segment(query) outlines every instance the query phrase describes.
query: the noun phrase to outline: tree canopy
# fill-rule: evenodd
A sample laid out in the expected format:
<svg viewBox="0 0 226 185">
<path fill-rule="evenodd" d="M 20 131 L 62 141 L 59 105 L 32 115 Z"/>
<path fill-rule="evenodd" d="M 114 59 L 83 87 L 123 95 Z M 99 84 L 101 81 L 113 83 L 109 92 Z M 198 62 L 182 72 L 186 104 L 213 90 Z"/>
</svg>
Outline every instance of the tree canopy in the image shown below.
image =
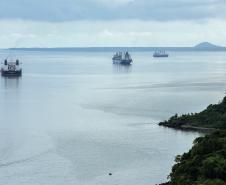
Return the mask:
<svg viewBox="0 0 226 185">
<path fill-rule="evenodd" d="M 161 185 L 226 185 L 226 132 L 222 131 L 218 131 L 208 135 L 195 139 L 194 144 L 192 148 L 189 152 L 185 153 L 181 156 L 177 156 L 175 160 L 176 164 L 173 166 L 172 171 L 169 176 L 170 181 Z"/>
<path fill-rule="evenodd" d="M 203 127 L 208 128 L 212 128 L 217 129 L 226 130 L 226 97 L 224 97 L 224 99 L 218 104 L 212 104 L 210 105 L 204 110 L 199 113 L 185 114 L 178 116 L 177 114 L 173 116 L 167 121 L 160 122 L 159 125 L 176 128 Z"/>
</svg>

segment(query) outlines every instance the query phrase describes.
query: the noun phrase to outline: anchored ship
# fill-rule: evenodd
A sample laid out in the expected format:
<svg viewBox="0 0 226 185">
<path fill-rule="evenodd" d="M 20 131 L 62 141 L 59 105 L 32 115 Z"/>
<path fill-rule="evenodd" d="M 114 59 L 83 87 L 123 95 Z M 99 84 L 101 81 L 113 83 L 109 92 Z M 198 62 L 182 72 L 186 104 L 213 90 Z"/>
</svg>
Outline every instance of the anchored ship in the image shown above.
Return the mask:
<svg viewBox="0 0 226 185">
<path fill-rule="evenodd" d="M 22 74 L 22 70 L 21 65 L 18 59 L 14 60 L 13 59 L 9 60 L 10 59 L 5 59 L 3 65 L 2 63 L 1 71 L 1 75 L 4 76 L 21 76 Z"/>
<path fill-rule="evenodd" d="M 157 50 L 159 51 L 155 51 L 153 55 L 153 57 L 167 57 L 170 55 L 166 53 L 165 50 Z"/>
<path fill-rule="evenodd" d="M 130 52 L 118 52 L 113 56 L 112 60 L 114 65 L 115 64 L 119 64 L 130 65 L 132 62 L 133 61 L 129 53 Z"/>
</svg>

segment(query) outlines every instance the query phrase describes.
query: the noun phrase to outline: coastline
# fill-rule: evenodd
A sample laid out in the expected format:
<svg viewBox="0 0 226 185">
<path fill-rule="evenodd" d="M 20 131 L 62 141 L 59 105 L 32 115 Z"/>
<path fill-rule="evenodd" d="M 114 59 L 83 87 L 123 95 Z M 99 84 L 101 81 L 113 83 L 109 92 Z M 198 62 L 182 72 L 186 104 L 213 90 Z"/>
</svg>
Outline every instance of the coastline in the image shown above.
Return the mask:
<svg viewBox="0 0 226 185">
<path fill-rule="evenodd" d="M 206 127 L 201 127 L 188 125 L 174 126 L 173 126 L 169 124 L 159 123 L 158 125 L 160 126 L 169 128 L 177 130 L 188 131 L 195 131 L 204 133 L 208 134 L 216 131 L 221 131 L 222 129 L 211 128 L 209 127 L 210 128 Z"/>
<path fill-rule="evenodd" d="M 224 97 L 222 101 L 220 103 L 216 104 L 210 104 L 207 108 L 202 111 L 198 113 L 183 114 L 181 115 L 176 114 L 172 116 L 167 120 L 161 122 L 157 125 L 176 129 L 185 130 L 189 130 L 205 132 L 210 133 L 216 131 L 225 131 L 226 129 L 225 121 L 226 119 L 226 97 Z"/>
</svg>

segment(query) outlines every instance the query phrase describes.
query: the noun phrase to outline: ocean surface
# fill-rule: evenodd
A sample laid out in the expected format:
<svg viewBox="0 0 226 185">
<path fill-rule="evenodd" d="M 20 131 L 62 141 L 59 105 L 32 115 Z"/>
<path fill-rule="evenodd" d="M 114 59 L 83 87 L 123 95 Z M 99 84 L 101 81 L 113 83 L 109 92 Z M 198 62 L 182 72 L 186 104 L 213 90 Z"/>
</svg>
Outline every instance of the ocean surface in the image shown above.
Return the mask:
<svg viewBox="0 0 226 185">
<path fill-rule="evenodd" d="M 159 127 L 157 123 L 168 118 L 175 113 L 185 113 L 202 111 L 208 104 L 219 102 L 225 94 L 226 86 L 226 52 L 180 52 L 172 51 L 169 58 L 152 58 L 152 52 L 131 52 L 134 62 L 131 66 L 113 65 L 111 59 L 113 52 L 92 52 L 12 51 L 23 64 L 23 76 L 19 78 L 6 78 L 0 77 L 0 184 L 5 185 L 154 185 L 158 183 L 165 182 L 173 164 L 175 156 L 189 150 L 194 139 L 201 134 L 194 132 L 187 132 Z M 0 50 L 0 56 L 1 62 L 10 53 L 5 50 Z"/>
</svg>

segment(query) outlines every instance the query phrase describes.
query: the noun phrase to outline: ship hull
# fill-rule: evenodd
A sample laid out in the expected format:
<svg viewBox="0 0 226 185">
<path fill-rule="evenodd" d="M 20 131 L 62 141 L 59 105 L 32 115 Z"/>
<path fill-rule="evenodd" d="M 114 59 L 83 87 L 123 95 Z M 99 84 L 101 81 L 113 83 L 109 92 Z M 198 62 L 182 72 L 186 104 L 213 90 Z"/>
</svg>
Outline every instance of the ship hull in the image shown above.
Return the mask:
<svg viewBox="0 0 226 185">
<path fill-rule="evenodd" d="M 1 70 L 1 75 L 6 77 L 9 76 L 15 76 L 19 77 L 22 76 L 22 70 L 16 71 L 7 71 Z"/>
<path fill-rule="evenodd" d="M 153 55 L 153 57 L 158 58 L 165 57 L 169 57 L 169 55 L 168 54 L 165 54 L 161 55 Z"/>
<path fill-rule="evenodd" d="M 128 60 L 113 60 L 113 64 L 119 64 L 126 65 L 130 65 L 132 63 L 132 59 Z"/>
</svg>

